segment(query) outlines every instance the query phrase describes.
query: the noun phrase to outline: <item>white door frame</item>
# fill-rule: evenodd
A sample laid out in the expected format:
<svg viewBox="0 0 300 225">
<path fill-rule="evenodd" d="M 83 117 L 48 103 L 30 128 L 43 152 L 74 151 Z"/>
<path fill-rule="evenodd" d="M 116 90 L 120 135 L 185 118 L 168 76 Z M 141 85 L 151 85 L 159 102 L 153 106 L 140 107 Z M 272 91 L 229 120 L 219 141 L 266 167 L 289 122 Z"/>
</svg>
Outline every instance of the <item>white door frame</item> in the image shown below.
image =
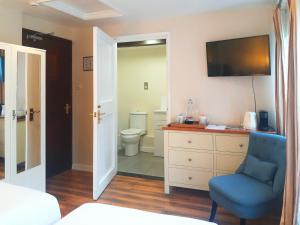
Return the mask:
<svg viewBox="0 0 300 225">
<path fill-rule="evenodd" d="M 171 58 L 170 37 L 170 33 L 166 32 L 162 32 L 160 33 L 153 33 L 139 34 L 133 35 L 121 36 L 117 37 L 117 43 L 134 42 L 139 41 L 143 41 L 159 39 L 164 39 L 166 40 L 166 44 L 167 68 L 166 74 L 167 80 L 167 108 L 168 106 L 167 113 L 167 123 L 170 123 L 171 121 L 171 79 L 170 66 Z M 118 83 L 118 74 L 116 78 L 116 79 Z M 117 102 L 118 104 L 118 98 L 117 100 L 116 98 Z M 117 84 L 116 82 L 116 86 L 117 88 Z"/>
</svg>

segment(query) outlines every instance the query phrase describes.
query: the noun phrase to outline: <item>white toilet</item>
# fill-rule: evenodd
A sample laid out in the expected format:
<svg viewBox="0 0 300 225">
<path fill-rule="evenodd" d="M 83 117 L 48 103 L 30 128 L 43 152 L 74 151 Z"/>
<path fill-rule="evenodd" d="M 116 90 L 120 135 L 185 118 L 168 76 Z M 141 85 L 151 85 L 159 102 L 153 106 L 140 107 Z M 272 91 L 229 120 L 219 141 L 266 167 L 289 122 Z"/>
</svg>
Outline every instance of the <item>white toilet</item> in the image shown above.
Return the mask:
<svg viewBox="0 0 300 225">
<path fill-rule="evenodd" d="M 146 134 L 147 128 L 147 113 L 145 112 L 134 112 L 130 113 L 130 128 L 126 130 L 121 131 L 121 139 L 125 146 L 125 155 L 128 156 L 133 156 L 139 153 L 139 147 L 140 139 L 141 137 Z"/>
</svg>

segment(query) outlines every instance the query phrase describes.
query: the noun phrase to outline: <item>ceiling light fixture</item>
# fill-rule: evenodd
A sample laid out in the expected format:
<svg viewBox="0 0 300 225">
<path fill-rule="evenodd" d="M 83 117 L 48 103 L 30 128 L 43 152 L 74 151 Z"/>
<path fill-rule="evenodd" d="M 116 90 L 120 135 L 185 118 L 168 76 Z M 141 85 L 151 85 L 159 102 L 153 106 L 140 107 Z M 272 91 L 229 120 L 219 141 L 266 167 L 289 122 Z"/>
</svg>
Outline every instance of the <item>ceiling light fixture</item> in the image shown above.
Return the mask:
<svg viewBox="0 0 300 225">
<path fill-rule="evenodd" d="M 150 40 L 140 41 L 130 42 L 118 43 L 118 48 L 133 47 L 147 46 L 160 45 L 165 45 L 166 43 L 166 39 L 158 39 L 154 40 Z"/>
<path fill-rule="evenodd" d="M 153 45 L 161 43 L 160 42 L 160 40 L 146 40 L 145 43 L 147 45 Z"/>
</svg>

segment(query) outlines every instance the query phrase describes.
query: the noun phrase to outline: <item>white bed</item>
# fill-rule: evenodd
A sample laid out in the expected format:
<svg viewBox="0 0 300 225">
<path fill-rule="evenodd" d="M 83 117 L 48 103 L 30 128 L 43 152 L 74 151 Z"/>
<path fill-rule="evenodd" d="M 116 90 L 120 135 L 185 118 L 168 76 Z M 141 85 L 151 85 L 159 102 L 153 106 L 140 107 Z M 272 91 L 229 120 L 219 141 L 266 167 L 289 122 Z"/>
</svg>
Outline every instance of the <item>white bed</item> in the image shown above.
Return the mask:
<svg viewBox="0 0 300 225">
<path fill-rule="evenodd" d="M 89 203 L 81 206 L 73 211 L 65 217 L 59 222 L 55 225 L 97 225 L 101 224 L 108 225 L 106 224 L 119 225 L 215 225 L 212 223 L 200 220 L 182 217 L 166 215 L 148 212 L 133 209 L 125 208 L 114 206 L 95 203 Z"/>
<path fill-rule="evenodd" d="M 29 189 L 0 182 L 0 224 L 3 225 L 81 225 L 97 225 L 102 224 L 125 225 L 186 225 L 211 225 L 215 224 L 200 220 L 176 216 L 165 215 L 161 214 L 126 208 L 96 203 L 91 203 L 85 204 L 73 211 L 61 220 L 61 216 L 59 206 L 56 198 L 51 195 L 41 192 Z"/>
<path fill-rule="evenodd" d="M 56 198 L 51 195 L 41 192 L 30 189 L 8 184 L 0 181 L 0 224 L 3 225 L 52 225 L 57 222 L 61 219 L 61 215 L 59 206 Z"/>
</svg>

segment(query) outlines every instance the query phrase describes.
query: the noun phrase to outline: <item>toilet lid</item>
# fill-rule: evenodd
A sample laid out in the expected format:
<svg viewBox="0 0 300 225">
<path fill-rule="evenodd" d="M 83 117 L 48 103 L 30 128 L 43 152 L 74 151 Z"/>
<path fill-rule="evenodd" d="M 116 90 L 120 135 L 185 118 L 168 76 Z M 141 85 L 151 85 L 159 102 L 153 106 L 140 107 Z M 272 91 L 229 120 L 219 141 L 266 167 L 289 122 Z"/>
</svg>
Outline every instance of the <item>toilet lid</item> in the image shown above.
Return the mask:
<svg viewBox="0 0 300 225">
<path fill-rule="evenodd" d="M 121 134 L 126 135 L 137 135 L 141 133 L 143 131 L 140 129 L 129 129 L 121 131 Z"/>
</svg>

